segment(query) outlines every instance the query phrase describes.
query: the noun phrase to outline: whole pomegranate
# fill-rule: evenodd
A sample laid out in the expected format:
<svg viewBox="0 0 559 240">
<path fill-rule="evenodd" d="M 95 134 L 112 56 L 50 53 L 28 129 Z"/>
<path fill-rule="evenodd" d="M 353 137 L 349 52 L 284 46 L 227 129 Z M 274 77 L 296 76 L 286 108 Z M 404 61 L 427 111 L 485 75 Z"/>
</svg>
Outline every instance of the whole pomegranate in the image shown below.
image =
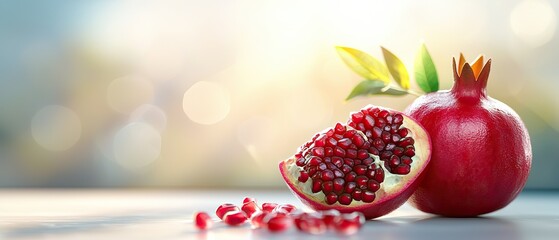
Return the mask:
<svg viewBox="0 0 559 240">
<path fill-rule="evenodd" d="M 453 65 L 455 82 L 452 90 L 435 92 L 421 96 L 406 109 L 405 113 L 423 125 L 431 137 L 432 145 L 431 161 L 419 186 L 410 199 L 411 205 L 424 212 L 453 217 L 465 217 L 481 215 L 503 208 L 517 196 L 524 186 L 530 171 L 532 155 L 529 135 L 519 116 L 509 107 L 503 103 L 488 96 L 486 92 L 487 81 L 490 70 L 491 59 L 484 65 L 482 56 L 471 65 L 465 62 L 462 55 L 457 69 L 454 58 Z"/>
</svg>

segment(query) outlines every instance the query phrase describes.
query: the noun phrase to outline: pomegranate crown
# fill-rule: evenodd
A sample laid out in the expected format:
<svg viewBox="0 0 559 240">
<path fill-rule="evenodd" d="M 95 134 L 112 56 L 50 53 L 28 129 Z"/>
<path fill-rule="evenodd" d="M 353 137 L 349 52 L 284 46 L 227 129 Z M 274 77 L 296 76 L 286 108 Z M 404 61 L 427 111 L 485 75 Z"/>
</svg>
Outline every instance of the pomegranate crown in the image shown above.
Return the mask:
<svg viewBox="0 0 559 240">
<path fill-rule="evenodd" d="M 471 64 L 466 61 L 464 56 L 461 52 L 459 60 L 457 67 L 455 58 L 453 58 L 453 70 L 454 74 L 455 84 L 452 90 L 453 92 L 458 93 L 462 96 L 467 97 L 469 96 L 473 97 L 486 96 L 486 87 L 491 65 L 491 58 L 484 63 L 484 55 L 479 55 Z"/>
</svg>

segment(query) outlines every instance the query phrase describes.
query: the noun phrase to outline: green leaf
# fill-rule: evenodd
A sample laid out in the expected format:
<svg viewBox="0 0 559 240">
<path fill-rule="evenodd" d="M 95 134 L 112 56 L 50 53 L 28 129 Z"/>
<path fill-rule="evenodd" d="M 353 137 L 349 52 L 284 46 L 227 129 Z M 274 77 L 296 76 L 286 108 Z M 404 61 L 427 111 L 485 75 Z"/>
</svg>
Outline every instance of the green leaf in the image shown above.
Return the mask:
<svg viewBox="0 0 559 240">
<path fill-rule="evenodd" d="M 358 96 L 381 95 L 404 95 L 409 93 L 404 90 L 397 89 L 390 86 L 386 86 L 384 82 L 379 80 L 364 80 L 354 87 L 354 88 L 346 99 L 349 100 Z"/>
<path fill-rule="evenodd" d="M 414 66 L 415 74 L 415 79 L 419 87 L 426 93 L 438 91 L 439 87 L 438 77 L 436 69 L 431 57 L 425 45 L 423 43 L 416 58 Z"/>
<path fill-rule="evenodd" d="M 347 47 L 341 47 L 336 47 L 338 53 L 344 62 L 355 72 L 361 76 L 367 79 L 372 80 L 380 80 L 385 83 L 385 85 L 389 84 L 390 80 L 388 70 L 384 64 L 378 60 L 366 53 L 359 50 Z"/>
<path fill-rule="evenodd" d="M 410 88 L 410 84 L 409 77 L 408 73 L 404 65 L 400 59 L 391 52 L 383 47 L 381 47 L 384 57 L 386 63 L 388 67 L 388 69 L 390 73 L 393 77 L 397 84 L 406 90 Z"/>
</svg>

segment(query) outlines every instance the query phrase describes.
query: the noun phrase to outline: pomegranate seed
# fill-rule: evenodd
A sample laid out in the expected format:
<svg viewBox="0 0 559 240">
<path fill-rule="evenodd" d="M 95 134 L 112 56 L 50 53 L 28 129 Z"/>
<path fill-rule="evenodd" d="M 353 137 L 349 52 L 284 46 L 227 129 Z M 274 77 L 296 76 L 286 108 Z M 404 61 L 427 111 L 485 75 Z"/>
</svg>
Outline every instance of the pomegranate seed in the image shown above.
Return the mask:
<svg viewBox="0 0 559 240">
<path fill-rule="evenodd" d="M 380 185 L 377 181 L 373 180 L 369 180 L 367 184 L 369 191 L 375 192 L 380 189 Z"/>
<path fill-rule="evenodd" d="M 228 212 L 233 211 L 240 211 L 240 209 L 235 205 L 230 203 L 226 203 L 221 205 L 216 209 L 216 214 L 218 217 L 219 218 L 223 220 L 224 215 Z"/>
<path fill-rule="evenodd" d="M 355 123 L 359 123 L 363 120 L 364 116 L 363 113 L 359 112 L 355 112 L 351 114 L 352 121 Z"/>
<path fill-rule="evenodd" d="M 306 233 L 313 234 L 321 234 L 326 232 L 327 228 L 327 227 L 320 214 L 315 214 L 303 213 L 303 214 L 296 218 L 294 218 L 294 223 L 298 230 L 299 230 Z"/>
<path fill-rule="evenodd" d="M 401 128 L 403 129 L 399 129 L 397 133 L 402 137 L 406 137 L 408 134 L 409 133 L 407 128 Z"/>
<path fill-rule="evenodd" d="M 414 140 L 413 139 L 409 137 L 404 137 L 406 138 L 401 139 L 399 143 L 398 142 L 398 146 L 402 147 L 406 147 L 407 146 L 412 145 L 414 144 Z"/>
<path fill-rule="evenodd" d="M 349 182 L 345 185 L 344 192 L 349 193 L 353 192 L 355 189 L 357 185 L 355 182 Z"/>
<path fill-rule="evenodd" d="M 265 224 L 263 220 L 265 218 L 268 213 L 266 212 L 256 212 L 251 219 L 251 224 L 256 228 L 260 228 L 265 226 Z"/>
<path fill-rule="evenodd" d="M 347 174 L 346 175 L 344 179 L 347 182 L 353 182 L 357 176 L 358 175 L 354 172 L 350 172 Z"/>
<path fill-rule="evenodd" d="M 364 165 L 357 165 L 353 167 L 353 171 L 358 175 L 364 175 L 366 173 L 367 169 L 368 168 Z"/>
<path fill-rule="evenodd" d="M 396 146 L 397 145 L 393 143 L 389 143 L 385 146 L 384 150 L 388 151 L 392 151 Z"/>
<path fill-rule="evenodd" d="M 400 164 L 400 158 L 398 156 L 394 155 L 393 154 L 390 158 L 389 162 L 390 166 L 396 166 Z"/>
<path fill-rule="evenodd" d="M 195 222 L 195 227 L 201 230 L 204 230 L 210 228 L 213 224 L 213 223 L 210 216 L 205 212 L 196 212 L 195 215 L 194 220 L 195 218 L 194 224 Z"/>
<path fill-rule="evenodd" d="M 394 173 L 397 174 L 404 175 L 409 173 L 410 171 L 411 170 L 409 165 L 400 165 L 396 167 L 395 166 Z"/>
<path fill-rule="evenodd" d="M 347 149 L 346 152 L 346 157 L 352 159 L 352 158 L 356 158 L 358 153 L 357 150 L 353 149 Z"/>
<path fill-rule="evenodd" d="M 250 201 L 248 202 L 243 204 L 243 205 L 241 208 L 241 209 L 249 219 L 251 217 L 256 213 L 262 211 L 256 203 L 255 201 Z"/>
<path fill-rule="evenodd" d="M 352 198 L 357 201 L 363 200 L 362 199 L 362 190 L 358 189 L 355 189 L 352 194 Z"/>
<path fill-rule="evenodd" d="M 352 168 L 348 165 L 343 165 L 342 167 L 342 171 L 345 175 L 346 174 L 352 171 Z"/>
<path fill-rule="evenodd" d="M 350 205 L 352 201 L 352 199 L 351 195 L 347 193 L 344 193 L 339 196 L 338 201 L 341 203 L 339 204 L 346 205 Z"/>
<path fill-rule="evenodd" d="M 402 123 L 403 121 L 403 116 L 400 114 L 396 114 L 395 113 L 393 122 L 396 123 Z"/>
<path fill-rule="evenodd" d="M 382 118 L 386 118 L 389 114 L 390 113 L 386 110 L 382 110 L 378 113 L 378 117 Z"/>
<path fill-rule="evenodd" d="M 262 206 L 262 211 L 265 212 L 271 212 L 279 205 L 276 203 L 263 203 Z"/>
<path fill-rule="evenodd" d="M 326 142 L 327 146 L 331 146 L 330 147 L 338 145 L 338 141 L 336 139 L 332 138 L 328 138 L 328 140 Z"/>
<path fill-rule="evenodd" d="M 367 177 L 363 176 L 357 176 L 355 179 L 355 181 L 358 187 L 362 189 L 366 189 L 367 188 L 367 184 L 368 180 Z"/>
<path fill-rule="evenodd" d="M 384 181 L 384 170 L 383 172 L 382 168 L 379 168 L 374 171 L 376 171 L 375 174 L 375 180 L 380 183 Z"/>
<path fill-rule="evenodd" d="M 293 212 L 298 209 L 293 205 L 291 204 L 281 204 L 283 205 L 278 205 L 274 210 L 274 212 L 283 212 L 281 213 L 289 214 Z"/>
<path fill-rule="evenodd" d="M 333 156 L 333 149 L 330 147 L 326 147 L 325 150 L 325 156 Z"/>
<path fill-rule="evenodd" d="M 372 146 L 378 150 L 380 151 L 384 149 L 385 145 L 385 143 L 379 138 L 377 138 L 372 141 Z"/>
<path fill-rule="evenodd" d="M 381 138 L 384 143 L 389 143 L 391 140 L 391 134 L 389 132 L 383 131 L 381 135 Z"/>
<path fill-rule="evenodd" d="M 344 149 L 338 146 L 334 148 L 334 155 L 337 156 L 341 157 L 345 157 L 346 154 Z"/>
<path fill-rule="evenodd" d="M 341 134 L 345 132 L 346 131 L 346 127 L 340 123 L 337 123 L 335 126 L 335 133 L 337 134 Z"/>
<path fill-rule="evenodd" d="M 313 180 L 312 192 L 315 193 L 320 192 L 322 189 L 322 181 L 320 180 Z"/>
<path fill-rule="evenodd" d="M 245 223 L 248 219 L 246 215 L 242 211 L 234 210 L 235 211 L 230 211 L 226 213 L 223 217 L 223 221 L 227 224 L 233 226 L 241 225 L 241 224 Z"/>
<path fill-rule="evenodd" d="M 326 156 L 324 154 L 324 148 L 322 147 L 316 147 L 312 149 L 312 151 L 313 155 L 318 157 L 322 157 Z"/>
<path fill-rule="evenodd" d="M 402 164 L 409 165 L 414 161 L 409 157 L 407 156 L 402 156 L 401 158 Z"/>
<path fill-rule="evenodd" d="M 322 219 L 323 221 L 328 227 L 333 226 L 334 220 L 338 217 L 340 216 L 340 212 L 338 210 L 332 209 L 330 210 L 323 211 L 321 212 L 322 216 Z"/>
<path fill-rule="evenodd" d="M 363 122 L 366 128 L 373 128 L 371 127 L 375 126 L 375 121 L 373 117 L 369 115 L 366 115 L 363 120 L 364 120 Z"/>
<path fill-rule="evenodd" d="M 364 223 L 365 222 L 365 218 L 363 214 L 359 212 L 352 212 L 354 213 L 347 214 L 343 214 L 338 217 L 334 220 L 333 226 L 337 233 L 346 235 L 350 235 L 356 233 L 361 227 Z"/>
<path fill-rule="evenodd" d="M 413 146 L 409 146 L 404 150 L 404 154 L 407 156 L 411 157 L 415 156 L 415 150 Z"/>
<path fill-rule="evenodd" d="M 369 203 L 374 201 L 375 197 L 375 193 L 373 192 L 368 191 L 364 191 L 361 195 L 361 200 L 364 202 Z"/>
<path fill-rule="evenodd" d="M 358 150 L 357 154 L 357 158 L 361 160 L 365 159 L 369 157 L 369 152 L 368 154 L 367 150 L 361 149 L 359 150 Z"/>
<path fill-rule="evenodd" d="M 373 127 L 372 130 L 372 138 L 374 138 L 375 139 L 380 137 L 382 133 L 382 129 L 379 127 Z"/>
<path fill-rule="evenodd" d="M 307 172 L 303 170 L 300 171 L 300 176 L 298 177 L 298 181 L 303 182 L 301 183 L 305 183 L 309 178 L 309 176 Z"/>
<path fill-rule="evenodd" d="M 332 193 L 328 193 L 325 198 L 326 203 L 331 205 L 337 202 L 338 200 L 338 195 L 334 194 L 336 193 L 330 192 Z"/>
<path fill-rule="evenodd" d="M 363 146 L 365 144 L 365 140 L 361 135 L 357 134 L 356 134 L 352 137 L 352 141 L 358 148 Z"/>
<path fill-rule="evenodd" d="M 344 173 L 338 169 L 336 169 L 333 171 L 336 178 L 340 178 L 344 176 Z"/>
<path fill-rule="evenodd" d="M 334 164 L 337 168 L 341 168 L 343 166 L 344 160 L 340 157 L 332 157 L 332 161 L 331 159 L 332 164 Z"/>
<path fill-rule="evenodd" d="M 324 181 L 330 181 L 334 179 L 335 177 L 334 173 L 330 170 L 326 170 L 322 171 L 321 175 L 321 179 Z"/>
<path fill-rule="evenodd" d="M 290 228 L 293 222 L 291 218 L 284 214 L 273 213 L 265 217 L 266 225 L 267 229 L 271 232 L 281 232 L 286 230 Z"/>
<path fill-rule="evenodd" d="M 329 193 L 333 191 L 333 182 L 331 181 L 326 181 L 322 183 L 322 191 L 325 193 Z"/>
<path fill-rule="evenodd" d="M 344 179 L 340 178 L 337 178 L 333 180 L 333 191 L 339 194 L 340 193 L 343 191 L 345 182 Z"/>
</svg>

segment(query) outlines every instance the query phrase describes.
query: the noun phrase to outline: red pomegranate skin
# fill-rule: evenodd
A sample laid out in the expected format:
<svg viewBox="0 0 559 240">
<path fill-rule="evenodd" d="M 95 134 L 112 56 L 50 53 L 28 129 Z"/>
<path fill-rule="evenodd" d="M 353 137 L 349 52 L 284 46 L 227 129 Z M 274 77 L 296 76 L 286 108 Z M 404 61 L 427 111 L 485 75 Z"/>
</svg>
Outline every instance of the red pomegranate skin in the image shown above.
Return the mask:
<svg viewBox="0 0 559 240">
<path fill-rule="evenodd" d="M 431 161 L 419 186 L 410 199 L 410 204 L 420 210 L 429 213 L 452 217 L 470 217 L 492 212 L 505 207 L 518 195 L 524 186 L 529 174 L 532 156 L 529 135 L 519 116 L 505 104 L 486 95 L 486 88 L 491 62 L 490 59 L 476 79 L 475 74 L 469 64 L 465 64 L 460 76 L 457 72 L 455 60 L 453 64 L 455 81 L 452 90 L 430 93 L 418 98 L 404 111 L 424 126 L 432 140 L 432 151 Z"/>
</svg>

